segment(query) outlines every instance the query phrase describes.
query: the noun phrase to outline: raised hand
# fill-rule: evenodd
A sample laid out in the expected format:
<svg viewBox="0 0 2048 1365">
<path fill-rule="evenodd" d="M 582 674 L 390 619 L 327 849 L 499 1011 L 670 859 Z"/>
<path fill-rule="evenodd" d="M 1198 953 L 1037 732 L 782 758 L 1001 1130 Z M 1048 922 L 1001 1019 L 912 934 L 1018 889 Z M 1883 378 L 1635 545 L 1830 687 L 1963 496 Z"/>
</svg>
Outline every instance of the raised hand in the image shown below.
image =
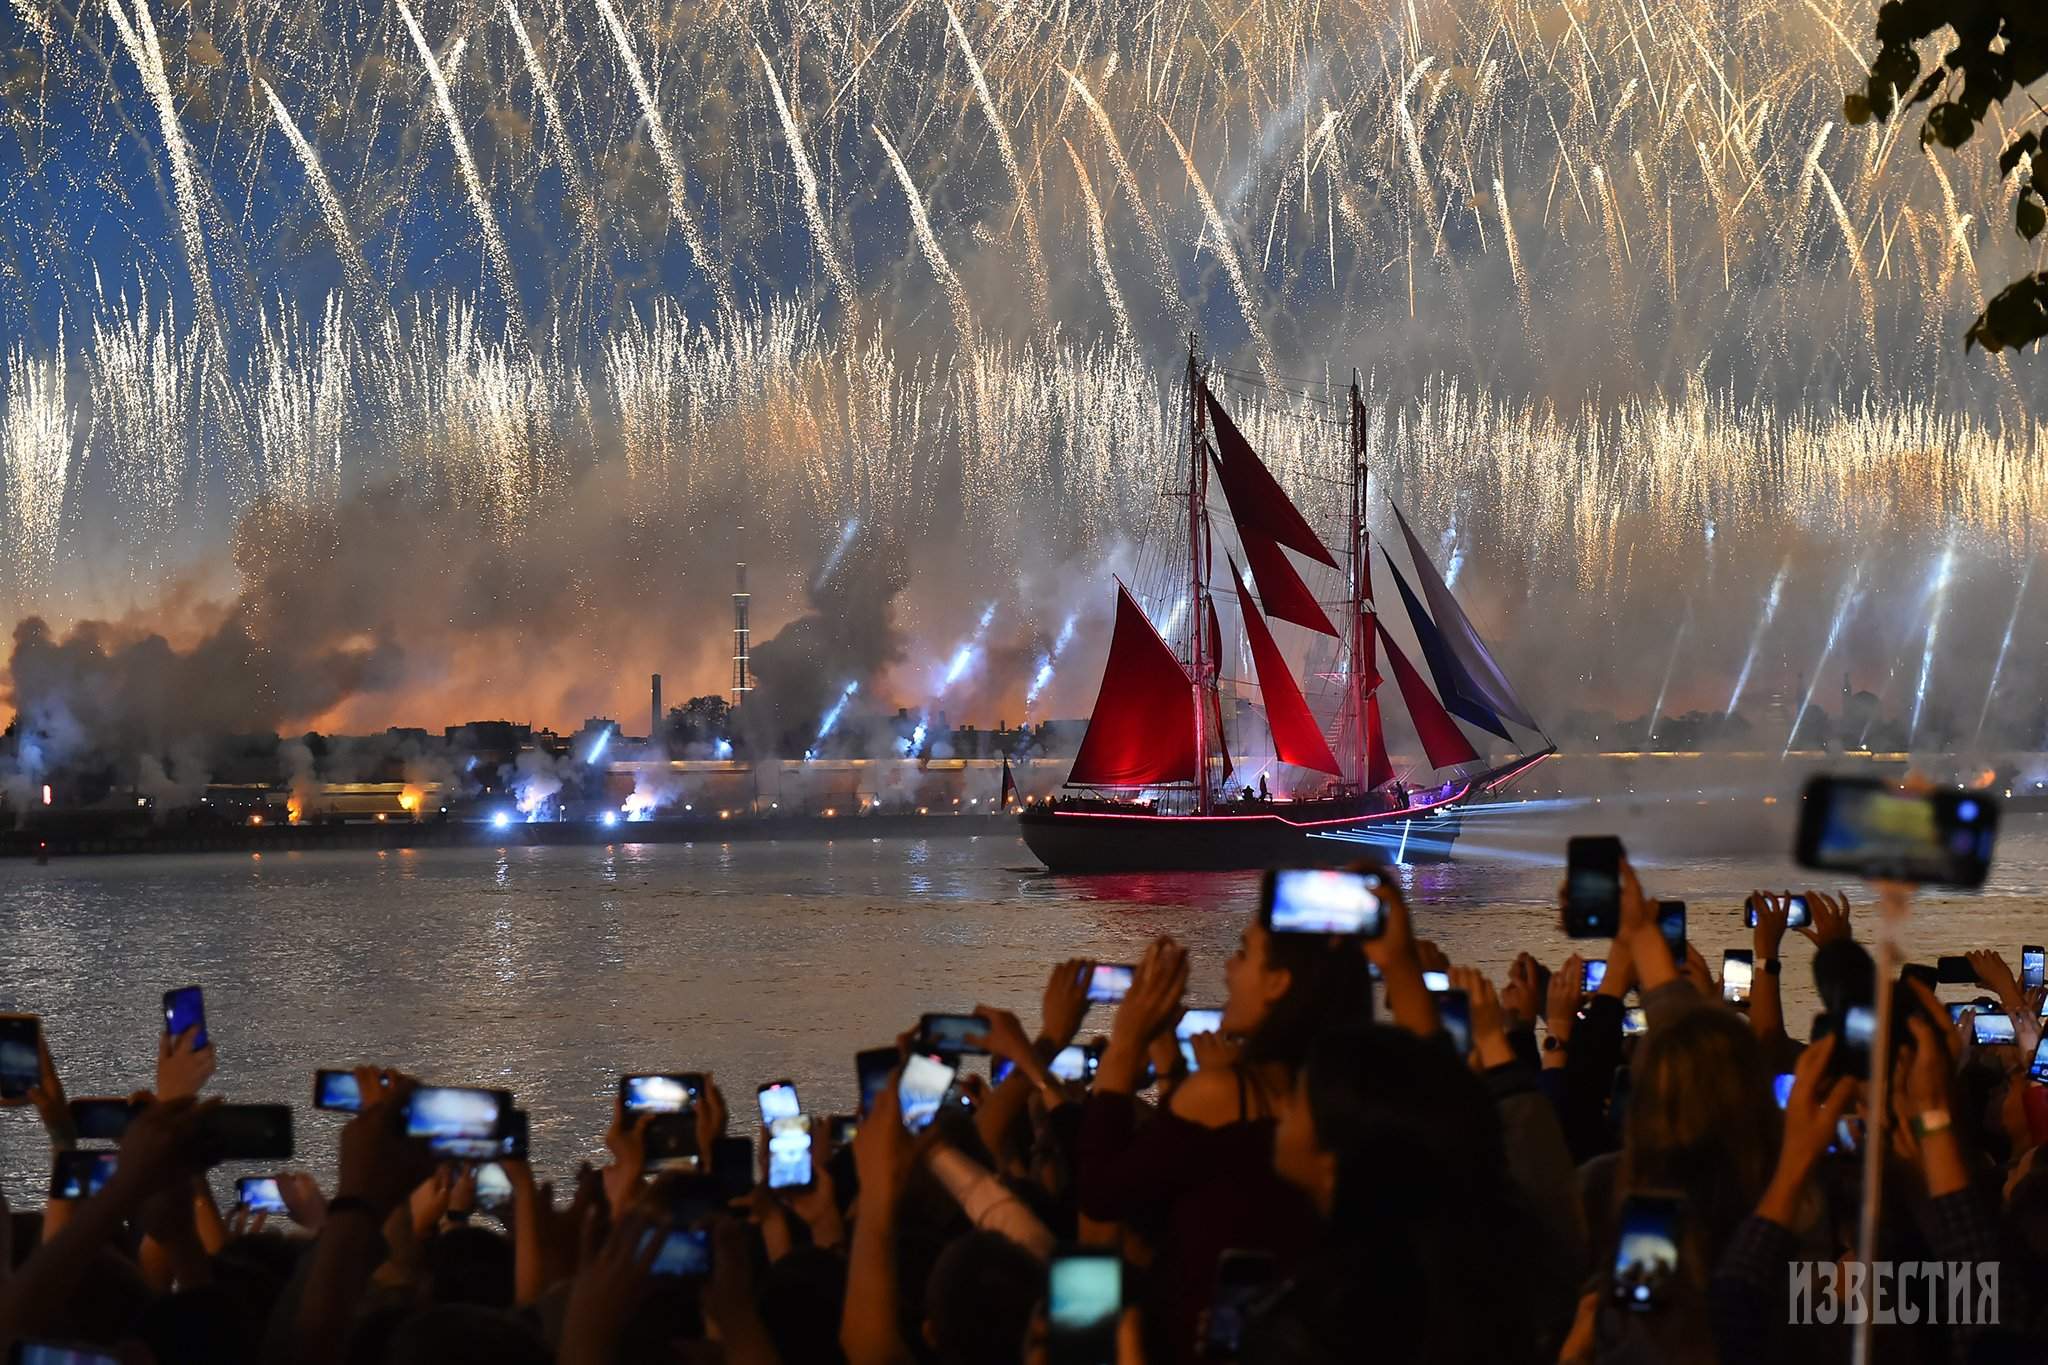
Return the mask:
<svg viewBox="0 0 2048 1365">
<path fill-rule="evenodd" d="M 1116 1011 L 1111 1040 L 1142 1052 L 1145 1045 L 1179 1015 L 1189 969 L 1186 951 L 1168 936 L 1153 941 L 1137 964 L 1132 984 Z"/>
<path fill-rule="evenodd" d="M 1416 956 L 1422 970 L 1428 971 L 1449 972 L 1451 965 L 1447 955 L 1433 940 L 1419 939 L 1414 942 Z"/>
<path fill-rule="evenodd" d="M 1575 952 L 1550 976 L 1545 1004 L 1545 1023 L 1548 1034 L 1563 1043 L 1569 1042 L 1583 996 L 1584 959 Z M 1561 1056 L 1554 1051 L 1545 1053 L 1547 1064 L 1550 1057 Z"/>
<path fill-rule="evenodd" d="M 1780 1155 L 1777 1170 L 1756 1213 L 1783 1226 L 1794 1226 L 1805 1187 L 1814 1168 L 1835 1138 L 1837 1123 L 1857 1097 L 1860 1085 L 1851 1077 L 1829 1075 L 1828 1066 L 1839 1040 L 1832 1034 L 1805 1050 L 1796 1065 L 1794 1086 L 1785 1108 Z"/>
<path fill-rule="evenodd" d="M 1026 1057 L 1036 1058 L 1036 1053 L 1016 1014 L 978 1003 L 972 1014 L 989 1021 L 986 1033 L 969 1037 L 970 1044 L 985 1048 L 992 1056 L 1009 1061 L 1015 1065 L 1022 1066 Z"/>
<path fill-rule="evenodd" d="M 1756 921 L 1753 931 L 1753 955 L 1758 964 L 1778 958 L 1789 915 L 1789 899 L 1762 891 L 1752 891 L 1746 905 L 1755 909 Z"/>
<path fill-rule="evenodd" d="M 715 1141 L 725 1136 L 728 1118 L 727 1106 L 721 1091 L 714 1082 L 712 1073 L 707 1072 L 704 1076 L 703 1090 L 693 1110 L 693 1117 L 700 1163 L 708 1170 L 711 1164 Z"/>
<path fill-rule="evenodd" d="M 1090 1004 L 1087 998 L 1088 985 L 1097 962 L 1092 959 L 1070 959 L 1053 967 L 1042 997 L 1041 1036 L 1056 1051 L 1070 1044 L 1077 1034 Z"/>
<path fill-rule="evenodd" d="M 1192 1036 L 1189 1041 L 1199 1070 L 1226 1070 L 1235 1065 L 1242 1052 L 1242 1043 L 1213 1032 L 1204 1032 Z"/>
<path fill-rule="evenodd" d="M 902 1069 L 900 1063 L 877 1093 L 871 1109 L 858 1126 L 852 1146 L 863 1208 L 867 1206 L 867 1193 L 872 1190 L 891 1207 L 910 1169 L 914 1152 L 911 1134 L 903 1126 L 899 1090 Z"/>
<path fill-rule="evenodd" d="M 1508 1030 L 1533 1029 L 1536 1022 L 1544 1013 L 1550 973 L 1534 956 L 1527 952 L 1521 952 L 1510 967 L 1507 985 L 1501 989 L 1500 996 Z"/>
<path fill-rule="evenodd" d="M 341 1129 L 335 1199 L 361 1199 L 379 1218 L 403 1202 L 432 1171 L 433 1162 L 422 1141 L 405 1136 L 404 1107 L 417 1083 L 400 1072 L 357 1067 L 356 1076 L 365 1107 Z"/>
<path fill-rule="evenodd" d="M 205 1139 L 203 1129 L 206 1115 L 219 1106 L 219 1100 L 200 1102 L 188 1096 L 146 1104 L 130 1123 L 121 1141 L 115 1173 L 108 1185 L 108 1192 L 120 1194 L 138 1203 L 159 1191 L 175 1187 L 182 1192 L 205 1167 Z"/>
<path fill-rule="evenodd" d="M 157 1078 L 155 1094 L 164 1100 L 196 1096 L 214 1073 L 216 1061 L 214 1047 L 210 1038 L 204 1047 L 192 1046 L 200 1027 L 196 1025 L 174 1039 L 162 1031 L 158 1035 Z"/>
<path fill-rule="evenodd" d="M 1704 957 L 1692 942 L 1688 939 L 1684 963 L 1679 964 L 1679 971 L 1694 987 L 1704 999 L 1720 1000 L 1720 987 Z"/>
<path fill-rule="evenodd" d="M 1504 1011 L 1493 984 L 1484 974 L 1472 968 L 1452 967 L 1450 973 L 1453 988 L 1464 991 L 1468 995 L 1473 1049 L 1482 1070 L 1512 1062 L 1514 1054 L 1506 1036 Z"/>
<path fill-rule="evenodd" d="M 562 1322 L 559 1361 L 564 1365 L 607 1365 L 616 1357 L 619 1340 L 628 1316 L 640 1298 L 653 1263 L 658 1258 L 668 1231 L 666 1217 L 650 1209 L 637 1210 L 616 1221 L 607 1237 L 602 1213 L 594 1208 L 586 1212 L 581 1228 L 579 1268 L 572 1280 Z"/>
<path fill-rule="evenodd" d="M 1991 989 L 2005 1008 L 2016 1016 L 2025 1009 L 2025 1001 L 2010 967 L 1996 951 L 1979 949 L 1968 952 L 1966 956 L 1979 981 Z"/>
<path fill-rule="evenodd" d="M 650 1112 L 628 1117 L 623 1108 L 623 1099 L 615 1096 L 613 1118 L 605 1138 L 605 1146 L 615 1159 L 603 1171 L 606 1195 L 614 1217 L 623 1213 L 638 1197 L 646 1164 L 646 1133 L 655 1116 Z"/>
<path fill-rule="evenodd" d="M 413 1189 L 408 1199 L 412 1234 L 416 1240 L 424 1240 L 436 1229 L 450 1208 L 457 1172 L 453 1163 L 444 1162 L 434 1168 L 430 1175 Z"/>
<path fill-rule="evenodd" d="M 327 1202 L 316 1181 L 310 1174 L 299 1172 L 284 1172 L 277 1176 L 279 1192 L 293 1221 L 308 1230 L 317 1231 L 324 1221 Z"/>
<path fill-rule="evenodd" d="M 1798 930 L 1818 948 L 1835 941 L 1852 938 L 1851 913 L 1847 894 L 1835 897 L 1815 891 L 1808 891 L 1805 898 L 1809 909 L 1811 924 Z"/>
<path fill-rule="evenodd" d="M 54 1149 L 70 1148 L 76 1144 L 76 1127 L 71 1114 L 64 1086 L 49 1049 L 47 1033 L 38 1027 L 38 1048 L 40 1060 L 40 1077 L 37 1084 L 28 1090 L 27 1098 L 36 1108 Z"/>
</svg>

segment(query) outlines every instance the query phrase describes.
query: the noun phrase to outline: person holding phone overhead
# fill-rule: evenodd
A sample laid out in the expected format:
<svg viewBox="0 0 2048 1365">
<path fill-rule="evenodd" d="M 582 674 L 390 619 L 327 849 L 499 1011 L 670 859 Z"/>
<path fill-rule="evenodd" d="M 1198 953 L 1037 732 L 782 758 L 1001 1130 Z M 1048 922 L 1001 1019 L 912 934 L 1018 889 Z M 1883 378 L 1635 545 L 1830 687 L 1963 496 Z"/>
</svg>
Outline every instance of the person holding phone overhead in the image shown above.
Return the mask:
<svg viewBox="0 0 2048 1365">
<path fill-rule="evenodd" d="M 1176 1087 L 1164 1111 L 1142 1124 L 1135 1092 L 1143 1083 L 1145 1057 L 1155 1038 L 1172 1032 L 1188 981 L 1187 952 L 1170 938 L 1157 939 L 1146 951 L 1117 1013 L 1084 1114 L 1079 1154 L 1079 1195 L 1082 1214 L 1103 1221 L 1129 1221 L 1154 1230 L 1158 1260 L 1146 1285 L 1152 1319 L 1163 1330 L 1171 1361 L 1191 1361 L 1197 1356 L 1197 1321 L 1212 1292 L 1223 1251 L 1272 1251 L 1284 1274 L 1308 1241 L 1314 1214 L 1305 1197 L 1274 1174 L 1271 1157 L 1275 1117 L 1316 1037 L 1369 1023 L 1373 986 L 1357 940 L 1324 933 L 1275 933 L 1254 915 L 1226 965 L 1221 1031 L 1243 1040 L 1233 1063 L 1196 1072 Z M 1390 883 L 1377 889 L 1383 897 L 1399 896 Z M 1413 989 L 1429 1008 L 1418 978 Z"/>
</svg>

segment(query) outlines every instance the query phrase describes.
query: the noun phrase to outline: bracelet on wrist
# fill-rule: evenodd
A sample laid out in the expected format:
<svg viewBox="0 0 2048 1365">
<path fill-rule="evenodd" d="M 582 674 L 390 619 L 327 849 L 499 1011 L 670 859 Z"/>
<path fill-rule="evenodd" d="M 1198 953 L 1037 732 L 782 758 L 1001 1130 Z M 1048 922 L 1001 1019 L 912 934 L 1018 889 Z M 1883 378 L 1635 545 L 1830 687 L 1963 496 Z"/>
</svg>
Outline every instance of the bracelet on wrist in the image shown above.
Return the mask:
<svg viewBox="0 0 2048 1365">
<path fill-rule="evenodd" d="M 1924 1139 L 1935 1134 L 1950 1131 L 1952 1124 L 1951 1113 L 1945 1109 L 1932 1109 L 1913 1116 L 1909 1121 L 1909 1127 L 1916 1139 Z"/>
</svg>

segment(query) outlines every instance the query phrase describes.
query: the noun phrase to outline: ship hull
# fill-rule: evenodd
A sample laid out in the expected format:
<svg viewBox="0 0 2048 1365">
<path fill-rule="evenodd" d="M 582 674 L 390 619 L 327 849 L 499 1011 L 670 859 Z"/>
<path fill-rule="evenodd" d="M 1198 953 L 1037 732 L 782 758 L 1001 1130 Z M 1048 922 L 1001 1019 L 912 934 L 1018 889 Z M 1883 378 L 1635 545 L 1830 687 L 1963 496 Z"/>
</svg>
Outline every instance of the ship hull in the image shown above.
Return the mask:
<svg viewBox="0 0 2048 1365">
<path fill-rule="evenodd" d="M 1413 864 L 1450 862 L 1460 830 L 1462 808 L 1501 788 L 1550 755 L 1548 750 L 1463 782 L 1448 785 L 1397 809 L 1371 808 L 1364 802 L 1341 799 L 1226 807 L 1209 815 L 1156 813 L 1134 803 L 1074 802 L 1034 806 L 1019 815 L 1020 834 L 1034 855 L 1054 873 L 1249 869 L 1296 865 L 1341 865 L 1361 860 Z"/>
</svg>

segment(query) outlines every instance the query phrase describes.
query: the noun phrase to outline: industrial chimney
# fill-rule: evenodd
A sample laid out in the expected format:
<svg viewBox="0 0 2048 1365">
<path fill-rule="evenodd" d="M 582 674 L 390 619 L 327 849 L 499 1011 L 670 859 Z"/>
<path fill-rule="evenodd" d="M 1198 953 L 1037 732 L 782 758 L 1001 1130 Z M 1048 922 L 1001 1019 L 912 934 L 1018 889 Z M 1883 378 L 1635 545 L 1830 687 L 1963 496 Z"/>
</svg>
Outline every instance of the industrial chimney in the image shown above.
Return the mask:
<svg viewBox="0 0 2048 1365">
<path fill-rule="evenodd" d="M 661 749 L 664 730 L 664 714 L 662 702 L 662 676 L 658 673 L 653 673 L 651 679 L 651 713 L 649 735 L 650 745 L 657 749 Z"/>
</svg>

